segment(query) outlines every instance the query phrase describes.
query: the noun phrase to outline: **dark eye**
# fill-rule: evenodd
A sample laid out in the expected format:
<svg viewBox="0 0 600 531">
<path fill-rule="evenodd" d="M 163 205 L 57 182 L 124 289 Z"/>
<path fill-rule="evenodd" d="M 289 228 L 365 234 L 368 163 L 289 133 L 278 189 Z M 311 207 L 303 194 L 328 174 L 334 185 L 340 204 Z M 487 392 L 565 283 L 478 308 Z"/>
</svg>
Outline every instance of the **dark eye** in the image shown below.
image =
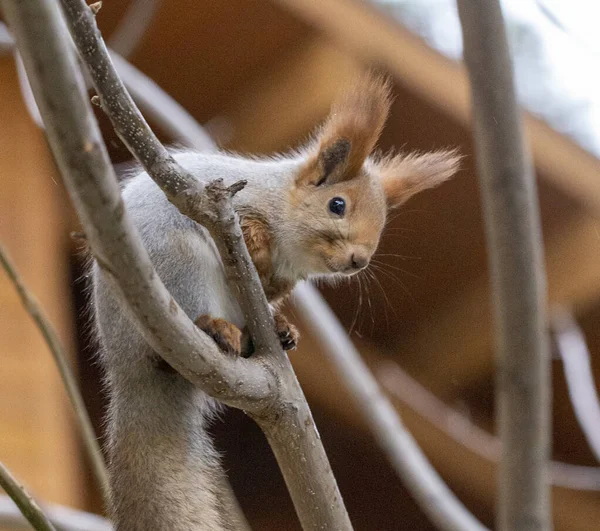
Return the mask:
<svg viewBox="0 0 600 531">
<path fill-rule="evenodd" d="M 329 209 L 332 213 L 337 215 L 343 217 L 345 212 L 346 206 L 345 200 L 340 197 L 335 197 L 330 200 L 328 205 Z"/>
</svg>

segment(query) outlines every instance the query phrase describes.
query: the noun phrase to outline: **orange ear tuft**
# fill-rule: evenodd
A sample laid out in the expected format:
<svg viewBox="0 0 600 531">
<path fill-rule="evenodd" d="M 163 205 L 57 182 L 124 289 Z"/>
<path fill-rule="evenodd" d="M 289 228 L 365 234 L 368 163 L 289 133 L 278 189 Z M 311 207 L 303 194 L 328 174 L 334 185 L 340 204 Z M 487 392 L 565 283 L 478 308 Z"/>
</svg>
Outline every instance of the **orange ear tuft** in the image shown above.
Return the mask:
<svg viewBox="0 0 600 531">
<path fill-rule="evenodd" d="M 461 157 L 456 150 L 446 150 L 421 154 L 398 155 L 386 158 L 376 163 L 379 171 L 389 208 L 394 208 L 401 205 L 414 195 L 424 190 L 435 187 L 452 177 L 459 169 Z"/>
<path fill-rule="evenodd" d="M 360 77 L 350 88 L 343 92 L 341 96 L 333 105 L 329 116 L 318 137 L 318 153 L 311 166 L 309 181 L 313 184 L 323 182 L 331 184 L 349 179 L 355 176 L 373 150 L 383 128 L 388 115 L 391 102 L 391 85 L 384 76 L 367 73 Z"/>
</svg>

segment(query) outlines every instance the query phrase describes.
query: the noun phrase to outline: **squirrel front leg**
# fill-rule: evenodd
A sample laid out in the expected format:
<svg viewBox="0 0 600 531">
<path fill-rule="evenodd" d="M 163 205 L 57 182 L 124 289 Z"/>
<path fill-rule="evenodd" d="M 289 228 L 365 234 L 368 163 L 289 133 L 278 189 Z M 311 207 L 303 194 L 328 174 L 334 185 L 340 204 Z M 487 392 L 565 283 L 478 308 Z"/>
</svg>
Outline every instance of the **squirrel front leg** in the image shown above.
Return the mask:
<svg viewBox="0 0 600 531">
<path fill-rule="evenodd" d="M 198 327 L 209 335 L 217 344 L 222 351 L 230 354 L 248 356 L 253 352 L 253 347 L 246 328 L 242 331 L 237 326 L 226 320 L 221 318 L 214 318 L 209 315 L 202 315 L 194 322 Z M 300 336 L 298 329 L 287 320 L 287 319 L 281 312 L 277 311 L 274 315 L 275 326 L 275 330 L 278 335 L 281 345 L 284 350 L 288 350 L 295 349 L 299 340 Z"/>
<path fill-rule="evenodd" d="M 224 352 L 235 355 L 242 355 L 242 332 L 237 326 L 226 320 L 221 318 L 215 318 L 205 314 L 197 318 L 195 322 L 196 326 L 208 334 Z"/>
<path fill-rule="evenodd" d="M 296 348 L 300 338 L 300 334 L 298 328 L 289 322 L 285 315 L 278 310 L 274 314 L 275 328 L 282 346 L 283 350 L 292 350 Z"/>
</svg>

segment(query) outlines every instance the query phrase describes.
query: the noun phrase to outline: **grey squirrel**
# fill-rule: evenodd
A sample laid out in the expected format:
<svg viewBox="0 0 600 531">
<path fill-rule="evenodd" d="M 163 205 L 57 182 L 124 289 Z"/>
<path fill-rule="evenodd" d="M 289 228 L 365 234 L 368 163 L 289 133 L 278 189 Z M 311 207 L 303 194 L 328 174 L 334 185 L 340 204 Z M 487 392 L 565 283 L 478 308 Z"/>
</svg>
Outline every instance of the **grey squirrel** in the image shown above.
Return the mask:
<svg viewBox="0 0 600 531">
<path fill-rule="evenodd" d="M 387 212 L 420 191 L 438 185 L 455 173 L 460 158 L 452 151 L 380 157 L 372 153 L 390 110 L 390 85 L 384 78 L 370 74 L 363 76 L 334 103 L 330 116 L 305 148 L 274 158 L 252 158 L 224 153 L 177 152 L 174 159 L 205 183 L 221 177 L 228 184 L 244 178 L 249 184 L 234 197 L 234 207 L 240 217 L 245 240 L 274 313 L 283 348 L 292 349 L 298 340 L 297 331 L 277 309 L 299 280 L 314 277 L 332 278 L 354 274 L 368 266 L 384 228 Z M 110 403 L 107 418 L 109 463 L 112 494 L 110 513 L 117 531 L 221 531 L 236 528 L 224 514 L 219 459 L 206 430 L 218 405 L 167 365 L 145 342 L 128 317 L 126 307 L 95 262 L 92 269 L 94 310 Z M 161 280 L 189 317 L 215 340 L 226 356 L 244 351 L 244 318 L 234 296 L 230 292 L 216 246 L 206 230 L 180 213 L 144 171 L 126 182 L 122 196 Z"/>
</svg>

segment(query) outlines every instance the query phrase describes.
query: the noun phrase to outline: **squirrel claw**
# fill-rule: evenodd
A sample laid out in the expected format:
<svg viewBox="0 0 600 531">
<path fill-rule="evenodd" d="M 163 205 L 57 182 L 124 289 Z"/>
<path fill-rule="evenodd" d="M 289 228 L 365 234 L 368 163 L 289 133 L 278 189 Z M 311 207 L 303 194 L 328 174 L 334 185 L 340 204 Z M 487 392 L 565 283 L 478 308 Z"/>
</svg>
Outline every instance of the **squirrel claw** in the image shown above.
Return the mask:
<svg viewBox="0 0 600 531">
<path fill-rule="evenodd" d="M 194 323 L 211 337 L 223 352 L 234 355 L 241 355 L 242 351 L 241 347 L 242 333 L 238 327 L 224 319 L 218 318 L 214 318 L 208 315 L 201 315 Z"/>
<path fill-rule="evenodd" d="M 276 330 L 283 350 L 287 351 L 296 349 L 300 335 L 298 329 L 287 321 L 287 318 L 280 313 L 276 313 L 274 316 Z"/>
</svg>

